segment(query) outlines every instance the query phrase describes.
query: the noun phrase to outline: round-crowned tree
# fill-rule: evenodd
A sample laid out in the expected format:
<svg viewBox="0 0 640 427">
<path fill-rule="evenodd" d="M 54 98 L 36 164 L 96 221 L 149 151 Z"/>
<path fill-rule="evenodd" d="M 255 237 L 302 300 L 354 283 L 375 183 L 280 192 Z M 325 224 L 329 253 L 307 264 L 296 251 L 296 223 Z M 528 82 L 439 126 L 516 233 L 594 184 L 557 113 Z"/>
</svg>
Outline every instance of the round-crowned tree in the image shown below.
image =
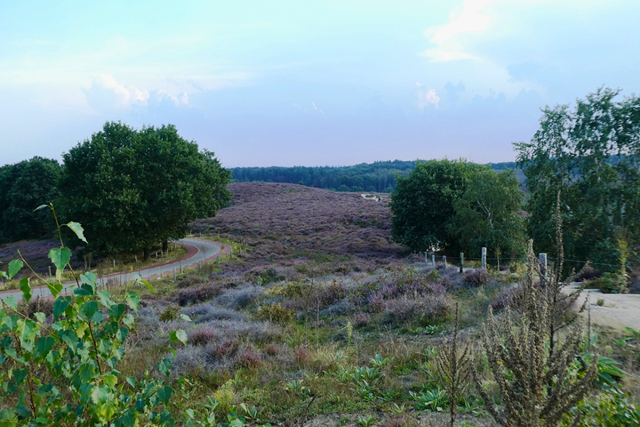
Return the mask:
<svg viewBox="0 0 640 427">
<path fill-rule="evenodd" d="M 200 152 L 197 144 L 181 137 L 173 125 L 164 125 L 160 128 L 148 127 L 138 131 L 122 123 L 107 122 L 102 130 L 64 154 L 64 166 L 60 186 L 63 215 L 78 219 L 93 237 L 89 250 L 96 255 L 101 255 L 124 252 L 144 251 L 145 258 L 154 244 L 186 235 L 188 222 L 197 218 L 213 216 L 222 207 L 229 203 L 230 195 L 226 189 L 231 173 L 223 167 L 210 151 Z"/>
<path fill-rule="evenodd" d="M 392 194 L 390 207 L 393 213 L 392 224 L 392 236 L 395 241 L 406 245 L 414 251 L 445 250 L 455 245 L 455 237 L 448 226 L 455 214 L 454 203 L 464 192 L 473 173 L 484 167 L 459 160 L 452 161 L 445 159 L 417 163 L 415 168 L 407 178 L 399 177 L 396 189 Z"/>
</svg>

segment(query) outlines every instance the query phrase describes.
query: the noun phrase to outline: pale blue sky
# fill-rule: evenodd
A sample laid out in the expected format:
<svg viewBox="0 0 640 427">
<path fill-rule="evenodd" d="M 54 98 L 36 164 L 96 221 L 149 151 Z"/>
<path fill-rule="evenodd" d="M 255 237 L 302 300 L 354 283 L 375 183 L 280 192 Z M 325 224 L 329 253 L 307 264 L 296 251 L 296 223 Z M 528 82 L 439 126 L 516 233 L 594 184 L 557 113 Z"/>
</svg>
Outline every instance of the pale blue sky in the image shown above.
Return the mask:
<svg viewBox="0 0 640 427">
<path fill-rule="evenodd" d="M 106 120 L 119 120 L 136 127 L 174 123 L 182 135 L 215 152 L 225 166 L 314 165 L 345 165 L 378 160 L 460 157 L 479 162 L 513 161 L 512 142 L 530 139 L 537 126 L 541 106 L 570 103 L 603 85 L 623 89 L 623 94 L 639 93 L 640 0 L 596 0 L 316 1 L 56 1 L 0 0 L 0 166 L 38 155 L 60 159 L 61 153 L 100 130 Z"/>
</svg>

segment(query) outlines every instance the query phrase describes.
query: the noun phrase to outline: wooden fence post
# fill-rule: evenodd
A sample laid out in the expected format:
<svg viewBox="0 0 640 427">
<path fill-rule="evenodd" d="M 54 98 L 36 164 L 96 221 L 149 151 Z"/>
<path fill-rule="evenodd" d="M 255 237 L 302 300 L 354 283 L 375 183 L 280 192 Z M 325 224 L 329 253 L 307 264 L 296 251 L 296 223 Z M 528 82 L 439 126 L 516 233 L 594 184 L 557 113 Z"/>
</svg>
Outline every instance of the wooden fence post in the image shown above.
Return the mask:
<svg viewBox="0 0 640 427">
<path fill-rule="evenodd" d="M 481 268 L 484 270 L 486 270 L 486 263 L 487 253 L 487 249 L 486 247 L 482 247 L 481 258 Z"/>
<path fill-rule="evenodd" d="M 432 254 L 431 257 L 431 261 L 432 267 L 435 267 L 435 254 Z"/>
<path fill-rule="evenodd" d="M 447 267 L 447 263 L 446 256 L 443 255 L 443 265 L 446 270 Z"/>
<path fill-rule="evenodd" d="M 464 253 L 462 252 L 460 252 L 460 262 L 459 273 L 461 274 L 463 273 L 464 265 Z"/>
<path fill-rule="evenodd" d="M 539 261 L 541 265 L 541 273 L 542 277 L 546 278 L 547 276 L 547 253 L 539 253 Z"/>
</svg>

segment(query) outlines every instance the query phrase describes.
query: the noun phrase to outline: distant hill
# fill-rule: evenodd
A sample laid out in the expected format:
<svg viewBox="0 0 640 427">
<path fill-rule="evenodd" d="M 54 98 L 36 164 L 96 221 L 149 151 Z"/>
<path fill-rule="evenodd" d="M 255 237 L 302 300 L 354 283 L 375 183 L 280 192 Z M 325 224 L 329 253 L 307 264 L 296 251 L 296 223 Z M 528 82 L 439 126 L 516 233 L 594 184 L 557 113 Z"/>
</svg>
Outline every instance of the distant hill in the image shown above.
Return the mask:
<svg viewBox="0 0 640 427">
<path fill-rule="evenodd" d="M 234 182 L 272 182 L 298 184 L 312 187 L 344 192 L 378 192 L 389 193 L 395 190 L 397 182 L 396 176 L 406 177 L 415 167 L 416 161 L 407 161 L 395 160 L 393 161 L 380 161 L 372 163 L 363 163 L 351 166 L 333 167 L 328 166 L 316 167 L 295 166 L 291 167 L 247 167 L 231 168 Z M 491 168 L 498 171 L 509 169 L 517 169 L 516 162 L 505 162 L 503 163 L 488 163 Z M 524 183 L 524 176 L 521 170 L 517 170 L 517 175 L 520 182 Z"/>
</svg>

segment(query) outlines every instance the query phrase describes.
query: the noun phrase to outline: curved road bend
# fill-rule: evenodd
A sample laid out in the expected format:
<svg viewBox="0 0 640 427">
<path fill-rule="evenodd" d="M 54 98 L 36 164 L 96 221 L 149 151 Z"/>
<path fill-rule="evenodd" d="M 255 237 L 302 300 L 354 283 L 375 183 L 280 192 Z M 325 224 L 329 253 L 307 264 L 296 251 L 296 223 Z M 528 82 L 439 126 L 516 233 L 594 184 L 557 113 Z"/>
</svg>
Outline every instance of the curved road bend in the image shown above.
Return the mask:
<svg viewBox="0 0 640 427">
<path fill-rule="evenodd" d="M 173 273 L 174 269 L 178 269 L 196 265 L 200 262 L 216 258 L 231 251 L 230 247 L 221 243 L 205 240 L 186 238 L 175 242 L 181 245 L 187 250 L 187 254 L 180 259 L 164 264 L 124 273 L 115 273 L 99 277 L 97 285 L 101 286 L 108 282 L 126 283 L 139 278 L 146 279 Z M 33 297 L 40 296 L 46 298 L 51 296 L 49 289 L 45 286 L 33 286 L 32 291 Z M 0 299 L 4 299 L 10 295 L 14 295 L 17 300 L 22 299 L 22 293 L 20 289 L 0 292 Z M 67 282 L 63 284 L 63 294 L 70 288 L 76 286 L 76 282 Z"/>
</svg>

